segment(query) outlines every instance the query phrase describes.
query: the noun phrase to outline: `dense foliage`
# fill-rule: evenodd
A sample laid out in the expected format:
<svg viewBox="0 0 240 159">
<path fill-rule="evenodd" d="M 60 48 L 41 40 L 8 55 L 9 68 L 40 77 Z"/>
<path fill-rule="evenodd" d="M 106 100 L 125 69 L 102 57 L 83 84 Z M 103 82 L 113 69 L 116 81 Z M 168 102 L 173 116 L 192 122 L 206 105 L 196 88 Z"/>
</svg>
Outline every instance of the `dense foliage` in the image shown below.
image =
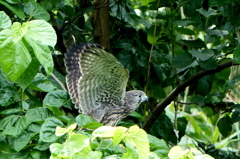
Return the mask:
<svg viewBox="0 0 240 159">
<path fill-rule="evenodd" d="M 142 105 L 125 119 L 119 123 L 119 127 L 104 127 L 85 115 L 78 115 L 64 86 L 66 73 L 63 59 L 67 49 L 76 43 L 87 42 L 94 42 L 93 11 L 107 5 L 94 6 L 94 1 L 84 0 L 80 1 L 64 0 L 56 0 L 52 1 L 42 0 L 37 1 L 31 0 L 0 0 L 0 148 L 0 158 L 32 158 L 36 159 L 53 158 L 146 158 L 169 158 L 181 157 L 196 158 L 200 156 L 208 158 L 230 159 L 239 158 L 240 154 L 240 104 L 239 83 L 240 77 L 238 68 L 240 63 L 240 0 L 171 0 L 167 1 L 153 0 L 122 0 L 118 1 L 110 0 L 109 7 L 110 19 L 109 23 L 111 51 L 130 72 L 130 77 L 127 90 L 137 89 L 144 90 L 149 98 L 149 102 Z M 78 130 L 74 124 L 78 123 Z"/>
</svg>

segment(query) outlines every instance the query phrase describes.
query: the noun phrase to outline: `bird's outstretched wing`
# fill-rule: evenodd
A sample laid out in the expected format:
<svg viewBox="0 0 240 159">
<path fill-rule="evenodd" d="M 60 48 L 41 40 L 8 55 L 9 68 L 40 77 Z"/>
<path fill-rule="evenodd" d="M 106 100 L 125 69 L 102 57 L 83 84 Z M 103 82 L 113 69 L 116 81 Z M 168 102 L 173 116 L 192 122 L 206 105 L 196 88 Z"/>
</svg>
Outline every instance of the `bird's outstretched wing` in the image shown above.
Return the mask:
<svg viewBox="0 0 240 159">
<path fill-rule="evenodd" d="M 125 97 L 125 91 L 129 75 L 129 73 L 115 57 L 111 54 L 105 51 L 100 45 L 94 44 L 84 44 L 82 45 L 78 45 L 69 50 L 66 56 L 65 61 L 68 74 L 66 78 L 69 91 L 72 99 L 79 111 L 85 114 L 90 114 L 94 110 L 103 105 L 116 106 L 121 105 Z"/>
</svg>

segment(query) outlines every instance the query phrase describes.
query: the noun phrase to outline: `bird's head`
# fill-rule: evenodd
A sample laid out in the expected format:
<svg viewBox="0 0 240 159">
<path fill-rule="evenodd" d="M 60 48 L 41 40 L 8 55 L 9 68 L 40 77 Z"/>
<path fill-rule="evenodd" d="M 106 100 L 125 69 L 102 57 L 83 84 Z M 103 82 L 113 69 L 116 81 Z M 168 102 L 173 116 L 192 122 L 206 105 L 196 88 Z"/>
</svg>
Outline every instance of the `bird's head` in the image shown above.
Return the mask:
<svg viewBox="0 0 240 159">
<path fill-rule="evenodd" d="M 127 105 L 133 108 L 134 109 L 135 109 L 144 101 L 148 100 L 148 98 L 144 92 L 139 90 L 132 90 L 134 91 L 130 91 L 126 92 L 126 101 Z"/>
</svg>

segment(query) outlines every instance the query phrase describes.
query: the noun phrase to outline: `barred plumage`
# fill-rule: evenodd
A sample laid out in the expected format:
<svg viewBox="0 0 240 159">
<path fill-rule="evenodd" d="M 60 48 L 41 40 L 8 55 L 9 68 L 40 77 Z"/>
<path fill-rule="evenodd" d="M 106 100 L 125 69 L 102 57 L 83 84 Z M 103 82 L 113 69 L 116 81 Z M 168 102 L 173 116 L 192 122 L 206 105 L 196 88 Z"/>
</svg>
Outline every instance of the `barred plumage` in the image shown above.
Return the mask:
<svg viewBox="0 0 240 159">
<path fill-rule="evenodd" d="M 120 120 L 136 109 L 139 104 L 143 101 L 147 99 L 147 97 L 144 92 L 137 90 L 126 92 L 125 91 L 129 75 L 129 73 L 115 57 L 111 54 L 106 52 L 101 46 L 96 44 L 89 43 L 87 44 L 78 45 L 69 50 L 67 54 L 65 59 L 66 67 L 68 74 L 66 77 L 68 90 L 73 102 L 80 113 L 86 114 L 92 116 L 96 120 L 106 125 L 114 126 Z"/>
</svg>

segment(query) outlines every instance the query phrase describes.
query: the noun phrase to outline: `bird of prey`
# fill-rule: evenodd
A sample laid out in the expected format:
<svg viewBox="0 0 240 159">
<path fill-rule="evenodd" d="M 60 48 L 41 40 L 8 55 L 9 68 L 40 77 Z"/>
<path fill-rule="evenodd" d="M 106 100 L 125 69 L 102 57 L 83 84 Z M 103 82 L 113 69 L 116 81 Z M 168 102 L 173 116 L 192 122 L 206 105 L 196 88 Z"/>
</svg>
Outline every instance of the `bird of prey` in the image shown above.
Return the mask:
<svg viewBox="0 0 240 159">
<path fill-rule="evenodd" d="M 146 94 L 142 91 L 138 90 L 134 90 L 126 92 L 126 86 L 128 81 L 129 75 L 128 70 L 124 68 L 122 64 L 111 54 L 105 51 L 104 48 L 97 44 L 89 43 L 84 43 L 86 44 L 77 45 L 69 50 L 65 57 L 65 62 L 67 73 L 66 79 L 68 90 L 73 102 L 80 113 L 86 114 L 92 117 L 97 121 L 105 125 L 114 126 L 121 120 L 137 108 L 143 101 L 147 100 Z"/>
</svg>

